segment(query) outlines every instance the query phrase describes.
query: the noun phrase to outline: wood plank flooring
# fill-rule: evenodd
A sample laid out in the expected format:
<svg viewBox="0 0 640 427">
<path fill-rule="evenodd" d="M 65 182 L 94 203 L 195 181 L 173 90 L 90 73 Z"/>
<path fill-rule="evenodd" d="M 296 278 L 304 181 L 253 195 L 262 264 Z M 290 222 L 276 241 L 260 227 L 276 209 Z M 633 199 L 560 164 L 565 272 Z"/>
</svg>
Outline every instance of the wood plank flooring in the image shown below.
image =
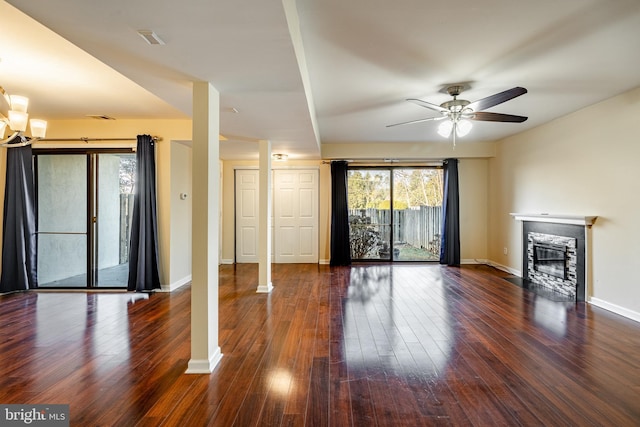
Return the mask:
<svg viewBox="0 0 640 427">
<path fill-rule="evenodd" d="M 640 324 L 584 303 L 559 303 L 546 300 L 508 282 L 504 273 L 483 265 L 452 268 L 436 265 L 378 264 L 335 267 L 312 265 L 274 265 L 272 294 L 256 294 L 258 265 L 220 266 L 219 343 L 224 356 L 212 375 L 184 375 L 190 355 L 190 286 L 168 294 L 26 292 L 0 296 L 0 403 L 70 404 L 71 426 L 617 426 L 640 426 Z"/>
</svg>

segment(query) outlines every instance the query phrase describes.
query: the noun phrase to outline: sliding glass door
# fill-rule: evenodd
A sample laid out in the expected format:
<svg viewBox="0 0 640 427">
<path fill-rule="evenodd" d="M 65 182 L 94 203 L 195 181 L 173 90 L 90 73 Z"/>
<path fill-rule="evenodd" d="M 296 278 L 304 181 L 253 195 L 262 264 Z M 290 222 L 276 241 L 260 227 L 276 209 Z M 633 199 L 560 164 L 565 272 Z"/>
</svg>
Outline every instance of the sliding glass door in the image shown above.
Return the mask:
<svg viewBox="0 0 640 427">
<path fill-rule="evenodd" d="M 368 259 L 389 260 L 391 252 L 391 217 L 390 213 L 391 187 L 391 171 L 375 169 L 353 169 L 348 171 L 348 196 L 351 256 L 353 260 L 364 260 Z"/>
<path fill-rule="evenodd" d="M 95 235 L 94 272 L 96 286 L 103 287 L 126 287 L 128 275 L 129 247 L 131 224 L 131 217 L 133 210 L 133 186 L 136 168 L 136 159 L 135 154 L 111 154 L 103 153 L 96 156 L 95 212 L 94 231 Z"/>
<path fill-rule="evenodd" d="M 393 207 L 393 238 L 395 254 L 393 260 L 404 261 L 439 261 L 443 186 L 443 177 L 441 169 L 429 168 L 398 168 L 393 170 Z"/>
<path fill-rule="evenodd" d="M 442 196 L 443 192 L 442 170 L 438 168 L 414 167 L 350 168 L 348 175 L 348 194 L 351 255 L 353 260 L 422 261 L 437 261 L 439 257 Z"/>
<path fill-rule="evenodd" d="M 76 153 L 56 152 L 39 152 L 34 150 L 34 161 L 36 180 L 38 239 L 38 286 L 46 288 L 126 287 L 128 271 L 128 254 L 131 212 L 133 207 L 133 185 L 135 166 L 135 153 L 97 152 Z"/>
<path fill-rule="evenodd" d="M 87 176 L 89 168 L 86 155 L 36 155 L 37 209 L 37 222 L 38 236 L 37 240 L 38 280 L 40 287 L 86 287 L 88 266 L 88 197 Z"/>
</svg>

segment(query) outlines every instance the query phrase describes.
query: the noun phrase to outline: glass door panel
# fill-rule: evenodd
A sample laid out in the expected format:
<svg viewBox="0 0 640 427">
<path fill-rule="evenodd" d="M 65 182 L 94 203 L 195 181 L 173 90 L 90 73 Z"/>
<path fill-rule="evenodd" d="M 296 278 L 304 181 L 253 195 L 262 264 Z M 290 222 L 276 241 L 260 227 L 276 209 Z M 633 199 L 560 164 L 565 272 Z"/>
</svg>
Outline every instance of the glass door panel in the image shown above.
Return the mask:
<svg viewBox="0 0 640 427">
<path fill-rule="evenodd" d="M 363 169 L 354 169 L 348 171 L 348 196 L 351 254 L 352 260 L 391 260 L 391 219 L 390 202 L 391 198 L 390 183 L 391 176 L 389 170 Z"/>
<path fill-rule="evenodd" d="M 393 259 L 400 261 L 439 261 L 442 194 L 442 169 L 408 168 L 394 169 L 393 178 L 393 218 L 394 244 Z"/>
<path fill-rule="evenodd" d="M 40 287 L 87 287 L 87 214 L 87 172 L 88 168 L 86 155 L 38 155 L 36 165 L 37 176 L 38 242 L 38 281 Z"/>
<path fill-rule="evenodd" d="M 128 278 L 129 243 L 131 224 L 131 216 L 133 209 L 133 184 L 136 168 L 136 159 L 135 154 L 112 154 L 100 153 L 97 158 L 97 210 L 97 214 L 95 223 L 96 235 L 96 251 L 94 255 L 96 270 L 96 287 L 125 287 Z"/>
</svg>

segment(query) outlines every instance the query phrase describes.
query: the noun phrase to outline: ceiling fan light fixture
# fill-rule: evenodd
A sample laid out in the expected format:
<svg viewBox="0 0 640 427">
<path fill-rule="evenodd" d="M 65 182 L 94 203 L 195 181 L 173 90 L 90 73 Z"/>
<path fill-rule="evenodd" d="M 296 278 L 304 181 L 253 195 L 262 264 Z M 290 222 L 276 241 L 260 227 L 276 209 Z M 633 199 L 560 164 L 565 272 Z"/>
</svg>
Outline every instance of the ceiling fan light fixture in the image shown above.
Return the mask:
<svg viewBox="0 0 640 427">
<path fill-rule="evenodd" d="M 482 111 L 527 93 L 526 89 L 522 87 L 515 87 L 472 102 L 457 98 L 462 91 L 469 88 L 468 83 L 446 86 L 446 92 L 454 98 L 438 105 L 414 98 L 408 98 L 407 101 L 441 114 L 441 117 L 431 117 L 388 125 L 387 127 L 412 124 L 438 120 L 443 120 L 438 127 L 438 134 L 445 138 L 452 137 L 454 148 L 457 137 L 464 137 L 470 132 L 473 126 L 471 120 L 476 121 L 520 123 L 526 121 L 528 117 L 508 114 L 497 113 Z"/>
<path fill-rule="evenodd" d="M 445 138 L 447 138 L 450 136 L 453 129 L 453 122 L 450 120 L 445 120 L 440 123 L 440 124 L 437 131 L 439 135 Z"/>
<path fill-rule="evenodd" d="M 462 137 L 466 136 L 469 133 L 473 126 L 472 122 L 468 120 L 464 119 L 460 120 L 456 123 L 456 130 L 457 136 Z"/>
</svg>

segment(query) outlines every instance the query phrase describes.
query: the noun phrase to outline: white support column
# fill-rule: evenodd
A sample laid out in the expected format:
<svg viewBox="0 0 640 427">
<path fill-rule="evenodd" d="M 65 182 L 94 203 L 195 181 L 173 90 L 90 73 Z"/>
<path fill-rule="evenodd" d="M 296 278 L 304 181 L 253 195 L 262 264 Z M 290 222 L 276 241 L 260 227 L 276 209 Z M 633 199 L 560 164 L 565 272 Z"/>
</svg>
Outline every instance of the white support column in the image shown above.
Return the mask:
<svg viewBox="0 0 640 427">
<path fill-rule="evenodd" d="M 210 374 L 222 357 L 218 341 L 218 264 L 219 220 L 219 170 L 219 93 L 209 82 L 194 82 L 193 87 L 193 114 L 192 159 L 193 194 L 192 209 L 192 275 L 191 298 L 191 356 L 186 373 L 201 374 Z"/>
<path fill-rule="evenodd" d="M 259 293 L 270 293 L 273 288 L 271 278 L 271 248 L 272 244 L 271 221 L 272 208 L 271 173 L 271 141 L 259 141 L 259 249 L 259 281 L 257 291 Z"/>
</svg>

